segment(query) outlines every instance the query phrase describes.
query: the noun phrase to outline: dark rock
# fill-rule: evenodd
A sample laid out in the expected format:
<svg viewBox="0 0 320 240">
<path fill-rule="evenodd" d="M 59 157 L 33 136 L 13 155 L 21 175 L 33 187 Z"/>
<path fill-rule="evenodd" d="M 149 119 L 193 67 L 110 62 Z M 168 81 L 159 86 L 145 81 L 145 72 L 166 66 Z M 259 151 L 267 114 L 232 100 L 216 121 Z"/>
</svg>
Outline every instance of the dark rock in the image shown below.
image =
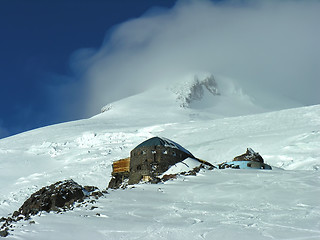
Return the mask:
<svg viewBox="0 0 320 240">
<path fill-rule="evenodd" d="M 84 188 L 83 186 L 84 190 L 88 192 L 92 192 L 98 190 L 98 188 L 94 186 L 84 186 Z"/>
<path fill-rule="evenodd" d="M 5 230 L 0 230 L 0 237 L 7 237 L 9 235 L 8 230 L 9 229 L 3 229 Z"/>
<path fill-rule="evenodd" d="M 205 167 L 202 163 L 200 166 L 196 167 L 191 170 L 187 172 L 182 172 L 175 174 L 170 174 L 164 175 L 161 179 L 162 183 L 163 182 L 167 181 L 171 179 L 175 179 L 178 178 L 176 177 L 180 175 L 187 176 L 196 176 L 198 172 L 202 169 L 205 169 Z"/>
<path fill-rule="evenodd" d="M 163 176 L 161 180 L 164 182 L 165 182 L 171 179 L 176 179 L 177 178 L 177 174 L 167 174 Z"/>
<path fill-rule="evenodd" d="M 103 195 L 100 191 L 96 191 L 94 192 L 93 192 L 89 195 L 92 196 L 93 196 L 97 198 L 101 197 Z"/>
<path fill-rule="evenodd" d="M 264 163 L 264 161 L 260 154 L 259 153 L 254 151 L 253 149 L 249 148 L 248 147 L 246 153 L 239 156 L 235 157 L 233 161 L 252 161 Z"/>
<path fill-rule="evenodd" d="M 112 174 L 112 177 L 108 185 L 108 188 L 112 189 L 116 189 L 120 188 L 125 187 L 125 183 L 129 180 L 129 173 L 127 172 L 120 172 L 122 173 L 118 173 Z"/>
<path fill-rule="evenodd" d="M 30 196 L 19 209 L 19 210 L 14 213 L 16 217 L 21 214 L 25 216 L 36 215 L 38 212 L 43 211 L 49 212 L 52 211 L 57 211 L 61 208 L 70 208 L 73 203 L 84 198 L 85 197 L 82 186 L 78 184 L 72 180 L 66 180 L 64 181 L 60 181 L 56 183 L 46 187 L 41 188 L 40 190 Z"/>
<path fill-rule="evenodd" d="M 196 176 L 198 172 L 199 172 L 201 168 L 203 168 L 202 164 L 201 166 L 197 167 L 196 167 L 193 169 L 189 171 L 184 175 L 188 176 L 191 175 Z"/>
<path fill-rule="evenodd" d="M 20 212 L 16 211 L 11 215 L 14 217 L 16 217 L 20 215 Z"/>
<path fill-rule="evenodd" d="M 236 169 L 240 169 L 240 166 L 238 165 L 236 165 L 232 163 L 223 163 L 218 165 L 219 167 L 219 169 L 225 169 L 229 168 Z"/>
<path fill-rule="evenodd" d="M 14 227 L 11 223 L 23 220 L 29 220 L 31 215 L 35 215 L 42 211 L 50 212 L 51 211 L 55 211 L 58 213 L 64 211 L 73 209 L 74 203 L 79 202 L 77 203 L 84 202 L 85 198 L 93 197 L 98 198 L 104 194 L 96 187 L 92 186 L 87 186 L 83 187 L 77 183 L 72 180 L 66 180 L 64 181 L 60 181 L 56 183 L 49 186 L 44 187 L 39 190 L 31 195 L 23 204 L 19 209 L 20 210 L 14 212 L 11 217 L 6 218 L 2 217 L 0 220 L 0 222 L 4 222 L 0 229 L 0 236 L 4 237 L 8 235 L 8 230 Z M 36 223 L 34 221 L 30 221 L 30 224 Z"/>
</svg>

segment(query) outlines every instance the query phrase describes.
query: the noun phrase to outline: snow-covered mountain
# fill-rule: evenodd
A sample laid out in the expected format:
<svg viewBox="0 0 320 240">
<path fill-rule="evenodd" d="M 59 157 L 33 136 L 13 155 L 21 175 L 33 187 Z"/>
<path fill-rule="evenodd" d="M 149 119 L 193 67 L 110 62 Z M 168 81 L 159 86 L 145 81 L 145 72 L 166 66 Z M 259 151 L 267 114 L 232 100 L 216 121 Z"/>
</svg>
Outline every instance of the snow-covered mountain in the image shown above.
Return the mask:
<svg viewBox="0 0 320 240">
<path fill-rule="evenodd" d="M 102 113 L 108 112 L 109 113 L 96 116 L 99 118 L 107 118 L 122 122 L 126 122 L 128 118 L 134 118 L 141 122 L 148 122 L 153 121 L 164 123 L 169 122 L 205 119 L 221 118 L 246 115 L 260 113 L 302 106 L 291 100 L 270 92 L 263 92 L 263 89 L 258 88 L 249 94 L 243 89 L 233 80 L 229 78 L 221 76 L 215 77 L 210 73 L 198 73 L 186 75 L 168 84 L 159 84 L 148 90 L 137 95 L 132 96 L 104 106 L 101 110 Z"/>
<path fill-rule="evenodd" d="M 166 86 L 158 86 L 151 90 L 110 104 L 103 108 L 103 112 L 92 118 L 45 127 L 0 140 L 0 216 L 6 217 L 20 207 L 31 194 L 42 187 L 64 179 L 72 179 L 82 185 L 93 185 L 105 190 L 111 177 L 112 162 L 129 156 L 130 151 L 141 142 L 153 136 L 162 136 L 173 140 L 189 150 L 192 154 L 213 164 L 229 161 L 250 147 L 259 152 L 266 162 L 274 167 L 272 171 L 242 170 L 224 170 L 202 171 L 196 176 L 181 176 L 174 180 L 161 184 L 140 184 L 130 189 L 110 191 L 93 204 L 98 208 L 79 207 L 74 210 L 62 214 L 46 213 L 33 217 L 31 221 L 21 221 L 14 224 L 13 230 L 6 239 L 86 239 L 90 238 L 103 239 L 158 239 L 320 239 L 320 210 L 319 206 L 320 188 L 320 105 L 282 110 L 277 110 L 279 105 L 264 102 L 272 95 L 266 93 L 264 98 L 256 98 L 234 84 L 232 80 L 217 77 L 193 75 L 181 84 Z"/>
</svg>

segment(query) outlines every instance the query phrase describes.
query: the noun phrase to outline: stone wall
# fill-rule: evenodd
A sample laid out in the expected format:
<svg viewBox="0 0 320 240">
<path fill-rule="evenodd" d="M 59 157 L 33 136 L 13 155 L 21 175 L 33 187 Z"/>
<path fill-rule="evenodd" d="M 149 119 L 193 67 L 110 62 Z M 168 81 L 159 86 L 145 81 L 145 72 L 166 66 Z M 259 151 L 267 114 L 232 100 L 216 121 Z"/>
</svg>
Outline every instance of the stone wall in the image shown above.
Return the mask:
<svg viewBox="0 0 320 240">
<path fill-rule="evenodd" d="M 145 146 L 135 149 L 133 149 L 130 154 L 130 165 L 129 180 L 129 184 L 135 184 L 139 182 L 144 176 L 150 176 L 151 180 L 169 169 L 169 167 L 189 157 L 190 157 L 187 153 L 175 148 L 166 147 L 162 146 Z"/>
</svg>

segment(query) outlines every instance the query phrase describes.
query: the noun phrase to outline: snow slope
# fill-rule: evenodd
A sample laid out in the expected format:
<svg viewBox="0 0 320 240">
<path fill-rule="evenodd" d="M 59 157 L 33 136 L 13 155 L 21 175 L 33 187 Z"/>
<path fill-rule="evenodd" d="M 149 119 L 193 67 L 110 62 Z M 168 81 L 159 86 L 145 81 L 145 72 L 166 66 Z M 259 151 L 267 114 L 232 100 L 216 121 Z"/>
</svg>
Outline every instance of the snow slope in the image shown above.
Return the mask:
<svg viewBox="0 0 320 240">
<path fill-rule="evenodd" d="M 161 136 L 166 137 L 180 144 L 197 157 L 215 164 L 230 160 L 246 151 L 248 146 L 259 152 L 268 164 L 274 167 L 272 171 L 240 170 L 225 170 L 203 171 L 197 176 L 182 176 L 177 179 L 158 185 L 143 184 L 131 189 L 111 191 L 94 204 L 97 208 L 93 209 L 82 207 L 62 214 L 46 213 L 34 217 L 35 225 L 22 221 L 15 224 L 15 230 L 9 235 L 8 239 L 151 239 L 320 239 L 320 209 L 319 205 L 320 189 L 320 105 L 263 113 L 232 117 L 233 113 L 227 114 L 229 103 L 220 99 L 225 112 L 217 114 L 211 111 L 195 108 L 184 109 L 174 104 L 176 100 L 174 94 L 164 96 L 164 90 L 158 89 L 111 104 L 109 110 L 92 118 L 50 126 L 0 140 L 0 216 L 6 216 L 19 208 L 29 195 L 42 187 L 64 179 L 72 179 L 82 185 L 94 185 L 105 190 L 110 179 L 112 161 L 129 156 L 130 150 L 143 141 L 153 136 Z M 253 109 L 245 108 L 249 113 L 256 113 Z"/>
</svg>

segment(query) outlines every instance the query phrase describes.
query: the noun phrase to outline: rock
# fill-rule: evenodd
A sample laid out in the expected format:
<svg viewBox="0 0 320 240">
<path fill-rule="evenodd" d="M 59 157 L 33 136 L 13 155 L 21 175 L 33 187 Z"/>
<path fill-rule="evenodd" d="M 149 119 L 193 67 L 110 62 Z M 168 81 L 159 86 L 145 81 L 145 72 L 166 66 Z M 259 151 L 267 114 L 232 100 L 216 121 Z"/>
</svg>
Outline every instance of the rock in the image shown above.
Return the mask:
<svg viewBox="0 0 320 240">
<path fill-rule="evenodd" d="M 191 170 L 190 171 L 181 173 L 181 175 L 190 176 L 196 176 L 198 172 L 199 172 L 201 168 L 205 168 L 204 167 L 203 165 L 198 166 L 200 167 L 196 167 Z"/>
<path fill-rule="evenodd" d="M 17 216 L 21 214 L 25 216 L 36 215 L 38 212 L 43 211 L 49 212 L 52 211 L 57 211 L 61 208 L 70 208 L 73 204 L 75 202 L 84 198 L 85 196 L 83 189 L 83 187 L 72 180 L 67 180 L 63 181 L 60 181 L 54 184 L 42 188 L 38 191 L 30 196 L 19 209 L 19 210 L 14 213 L 14 216 Z"/>
<path fill-rule="evenodd" d="M 89 192 L 93 192 L 97 190 L 98 190 L 98 188 L 94 186 L 84 186 L 83 189 L 88 192 L 91 193 Z"/>
<path fill-rule="evenodd" d="M 112 189 L 125 188 L 129 179 L 129 173 L 127 172 L 123 172 L 119 173 L 113 174 L 111 179 L 108 185 L 108 188 Z"/>
<path fill-rule="evenodd" d="M 189 108 L 191 103 L 195 101 L 199 101 L 204 97 L 205 89 L 209 91 L 209 93 L 213 95 L 214 96 L 220 95 L 217 83 L 213 75 L 209 75 L 200 77 L 196 75 L 195 74 L 194 78 L 186 82 L 185 83 L 172 88 L 172 91 L 177 95 L 177 99 L 180 103 L 180 107 L 187 108 Z"/>
<path fill-rule="evenodd" d="M 0 233 L 0 237 L 7 237 L 9 235 L 8 230 L 9 229 L 3 229 L 5 230 L 1 230 Z"/>
<path fill-rule="evenodd" d="M 108 111 L 112 109 L 112 105 L 110 104 L 107 105 L 101 108 L 101 113 Z"/>
<path fill-rule="evenodd" d="M 20 215 L 20 212 L 19 211 L 15 211 L 12 215 L 12 217 L 16 217 Z"/>
<path fill-rule="evenodd" d="M 177 174 L 166 174 L 160 179 L 164 182 L 165 182 L 171 179 L 176 179 L 177 178 Z"/>
<path fill-rule="evenodd" d="M 260 154 L 259 153 L 254 151 L 253 149 L 249 148 L 248 147 L 246 153 L 239 156 L 235 157 L 233 161 L 252 161 L 264 163 L 264 161 Z"/>
<path fill-rule="evenodd" d="M 8 230 L 13 227 L 12 223 L 22 220 L 29 220 L 31 215 L 35 215 L 42 211 L 50 212 L 51 211 L 56 211 L 57 213 L 68 210 L 68 209 L 72 210 L 75 202 L 84 202 L 84 198 L 94 197 L 96 200 L 104 194 L 96 187 L 92 186 L 85 186 L 83 187 L 74 181 L 72 180 L 64 180 L 42 188 L 36 192 L 31 195 L 23 204 L 19 209 L 20 210 L 14 212 L 11 217 L 6 218 L 2 217 L 0 220 L 0 222 L 4 222 L 0 229 L 0 236 L 5 237 L 8 235 Z M 36 223 L 34 221 L 30 221 L 30 224 Z"/>
</svg>

